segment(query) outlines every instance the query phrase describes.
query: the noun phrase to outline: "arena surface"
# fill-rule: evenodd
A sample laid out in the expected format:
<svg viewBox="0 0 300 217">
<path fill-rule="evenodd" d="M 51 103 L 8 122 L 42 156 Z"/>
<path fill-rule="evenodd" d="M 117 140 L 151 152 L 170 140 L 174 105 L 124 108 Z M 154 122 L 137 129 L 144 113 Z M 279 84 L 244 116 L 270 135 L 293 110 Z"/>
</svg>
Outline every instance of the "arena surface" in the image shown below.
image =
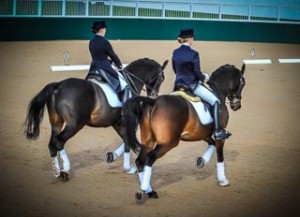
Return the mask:
<svg viewBox="0 0 300 217">
<path fill-rule="evenodd" d="M 279 58 L 300 58 L 300 45 L 282 44 L 196 41 L 192 47 L 200 52 L 203 72 L 210 72 L 224 64 L 229 63 L 240 67 L 243 59 L 249 59 L 252 47 L 256 50 L 255 59 L 266 58 L 273 60 L 271 65 L 247 65 L 245 74 L 246 84 L 243 94 L 242 109 L 236 112 L 230 111 L 230 118 L 228 130 L 234 134 L 225 144 L 224 154 L 227 174 L 231 185 L 225 188 L 219 187 L 216 182 L 216 155 L 206 167 L 199 171 L 195 166 L 195 158 L 202 155 L 206 147 L 205 142 L 181 142 L 178 147 L 156 162 L 153 171 L 153 180 L 152 185 L 161 197 L 157 200 L 148 200 L 142 207 L 135 204 L 134 194 L 139 188 L 136 175 L 125 174 L 122 170 L 122 158 L 110 165 L 105 164 L 105 153 L 113 150 L 122 142 L 112 128 L 94 128 L 86 127 L 66 143 L 66 148 L 72 165 L 73 175 L 67 183 L 53 181 L 48 148 L 50 129 L 47 112 L 43 121 L 39 140 L 32 142 L 27 141 L 23 135 L 22 123 L 24 121 L 29 100 L 48 83 L 71 77 L 84 78 L 87 72 L 49 72 L 50 65 L 64 65 L 63 55 L 66 50 L 70 53 L 70 64 L 90 64 L 88 41 L 39 41 L 37 42 L 0 42 L 0 89 L 1 112 L 0 119 L 0 136 L 1 140 L 0 151 L 0 216 L 45 217 L 51 216 L 106 217 L 137 217 L 141 216 L 162 217 L 248 217 L 299 216 L 300 180 L 299 114 L 300 110 L 300 64 L 279 64 L 275 61 Z M 111 41 L 123 63 L 128 63 L 143 57 L 152 58 L 161 63 L 166 59 L 171 59 L 172 50 L 179 44 L 175 41 Z M 174 77 L 170 62 L 165 71 L 166 78 L 160 93 L 169 93 L 172 89 Z"/>
</svg>

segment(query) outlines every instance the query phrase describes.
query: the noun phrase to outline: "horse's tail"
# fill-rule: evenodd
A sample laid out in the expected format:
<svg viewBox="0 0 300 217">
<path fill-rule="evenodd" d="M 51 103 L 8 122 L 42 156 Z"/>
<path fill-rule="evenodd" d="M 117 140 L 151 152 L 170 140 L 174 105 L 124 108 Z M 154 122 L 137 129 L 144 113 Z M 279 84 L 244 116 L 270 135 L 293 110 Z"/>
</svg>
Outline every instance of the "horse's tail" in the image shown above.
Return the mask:
<svg viewBox="0 0 300 217">
<path fill-rule="evenodd" d="M 124 134 L 125 150 L 128 151 L 131 149 L 137 154 L 140 150 L 141 145 L 138 140 L 136 136 L 136 133 L 138 125 L 142 119 L 144 115 L 144 113 L 147 109 L 155 104 L 156 100 L 151 98 L 140 96 L 136 96 L 138 97 L 129 98 L 131 99 L 127 100 L 123 107 L 123 117 L 125 127 Z"/>
<path fill-rule="evenodd" d="M 30 140 L 37 140 L 39 137 L 40 127 L 40 123 L 42 122 L 44 114 L 45 107 L 48 97 L 52 94 L 54 90 L 58 87 L 59 83 L 55 82 L 54 82 L 47 85 L 34 97 L 33 97 L 28 105 L 27 114 L 24 124 L 24 135 L 25 133 L 27 139 Z"/>
</svg>

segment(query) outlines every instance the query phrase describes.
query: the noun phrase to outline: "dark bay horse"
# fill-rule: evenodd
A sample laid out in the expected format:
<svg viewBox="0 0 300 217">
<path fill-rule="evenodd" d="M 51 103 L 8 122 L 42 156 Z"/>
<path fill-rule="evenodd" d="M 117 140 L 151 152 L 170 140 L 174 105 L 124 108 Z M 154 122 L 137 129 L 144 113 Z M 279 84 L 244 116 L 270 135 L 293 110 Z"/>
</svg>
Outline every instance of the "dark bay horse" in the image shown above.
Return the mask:
<svg viewBox="0 0 300 217">
<path fill-rule="evenodd" d="M 54 177 L 59 178 L 66 181 L 71 168 L 70 163 L 64 148 L 66 142 L 86 125 L 93 127 L 107 127 L 112 126 L 119 136 L 123 137 L 123 128 L 121 112 L 123 106 L 113 107 L 108 103 L 108 99 L 102 89 L 95 82 L 77 78 L 71 78 L 58 82 L 48 83 L 37 95 L 33 97 L 29 104 L 26 119 L 24 123 L 24 133 L 28 140 L 38 140 L 40 131 L 40 125 L 43 119 L 45 107 L 47 107 L 51 129 L 51 137 L 48 145 L 50 152 Z M 168 63 L 167 59 L 162 65 L 151 59 L 143 58 L 130 63 L 124 70 L 135 88 L 134 94 L 140 94 L 143 87 L 145 85 L 148 96 L 157 96 L 159 91 L 160 86 L 164 79 L 164 69 Z M 62 169 L 60 166 L 60 160 L 62 164 Z"/>
<path fill-rule="evenodd" d="M 142 191 L 136 192 L 136 198 L 138 202 L 143 202 L 146 197 L 158 198 L 157 192 L 153 191 L 150 184 L 153 164 L 158 159 L 162 157 L 169 151 L 177 146 L 180 141 L 198 141 L 203 140 L 207 142 L 209 146 L 203 157 L 198 158 L 196 166 L 201 167 L 209 161 L 215 149 L 217 153 L 217 178 L 219 186 L 228 186 L 229 182 L 225 175 L 224 158 L 223 154 L 224 140 L 215 140 L 212 138 L 213 128 L 213 123 L 203 124 L 199 121 L 198 115 L 191 103 L 179 95 L 161 95 L 154 99 L 140 96 L 128 100 L 123 107 L 124 113 L 125 134 L 124 139 L 126 153 L 131 149 L 136 152 L 138 156 L 135 162 L 139 172 L 140 186 Z M 229 115 L 225 100 L 228 99 L 232 110 L 235 111 L 241 108 L 241 96 L 245 81 L 244 77 L 245 65 L 243 65 L 241 70 L 232 65 L 225 64 L 213 72 L 208 82 L 209 88 L 217 95 L 221 102 L 220 118 L 222 127 L 226 128 L 229 120 Z M 139 124 L 140 127 L 141 143 L 137 140 L 136 131 Z"/>
</svg>

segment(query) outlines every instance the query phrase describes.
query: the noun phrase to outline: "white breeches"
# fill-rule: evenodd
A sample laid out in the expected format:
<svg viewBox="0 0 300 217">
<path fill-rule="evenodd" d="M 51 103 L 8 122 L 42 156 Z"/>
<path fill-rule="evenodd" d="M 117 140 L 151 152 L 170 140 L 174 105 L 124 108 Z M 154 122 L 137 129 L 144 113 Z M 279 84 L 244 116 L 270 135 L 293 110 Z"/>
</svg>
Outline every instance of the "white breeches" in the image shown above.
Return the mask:
<svg viewBox="0 0 300 217">
<path fill-rule="evenodd" d="M 204 86 L 200 84 L 198 84 L 195 89 L 194 92 L 194 93 L 202 99 L 207 102 L 212 106 L 217 102 L 221 103 L 220 102 L 219 99 L 208 89 Z"/>
</svg>

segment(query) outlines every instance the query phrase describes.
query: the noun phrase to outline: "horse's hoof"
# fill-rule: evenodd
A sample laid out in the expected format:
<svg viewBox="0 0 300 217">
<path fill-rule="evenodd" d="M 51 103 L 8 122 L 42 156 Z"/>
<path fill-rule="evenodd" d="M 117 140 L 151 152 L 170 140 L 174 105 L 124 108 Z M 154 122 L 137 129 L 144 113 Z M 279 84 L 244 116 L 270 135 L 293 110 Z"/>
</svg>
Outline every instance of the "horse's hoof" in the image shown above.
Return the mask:
<svg viewBox="0 0 300 217">
<path fill-rule="evenodd" d="M 205 164 L 205 163 L 204 159 L 202 157 L 198 157 L 196 160 L 196 167 L 199 169 L 203 168 Z"/>
<path fill-rule="evenodd" d="M 219 186 L 224 187 L 231 185 L 229 184 L 229 180 L 228 179 L 224 179 L 226 180 L 218 181 Z"/>
<path fill-rule="evenodd" d="M 113 162 L 114 160 L 114 154 L 111 152 L 107 152 L 106 157 L 106 161 L 108 164 Z"/>
<path fill-rule="evenodd" d="M 60 174 L 59 178 L 61 179 L 59 180 L 65 181 L 65 182 L 69 180 L 69 176 L 67 172 L 61 171 Z"/>
<path fill-rule="evenodd" d="M 135 168 L 132 164 L 131 167 L 129 169 L 125 169 L 125 172 L 128 174 L 135 174 L 137 171 L 136 166 Z"/>
<path fill-rule="evenodd" d="M 158 199 L 159 197 L 157 192 L 155 191 L 153 191 L 145 194 L 149 197 L 148 198 Z"/>
<path fill-rule="evenodd" d="M 136 192 L 135 195 L 136 204 L 141 205 L 145 203 L 145 193 L 143 192 Z"/>
</svg>

